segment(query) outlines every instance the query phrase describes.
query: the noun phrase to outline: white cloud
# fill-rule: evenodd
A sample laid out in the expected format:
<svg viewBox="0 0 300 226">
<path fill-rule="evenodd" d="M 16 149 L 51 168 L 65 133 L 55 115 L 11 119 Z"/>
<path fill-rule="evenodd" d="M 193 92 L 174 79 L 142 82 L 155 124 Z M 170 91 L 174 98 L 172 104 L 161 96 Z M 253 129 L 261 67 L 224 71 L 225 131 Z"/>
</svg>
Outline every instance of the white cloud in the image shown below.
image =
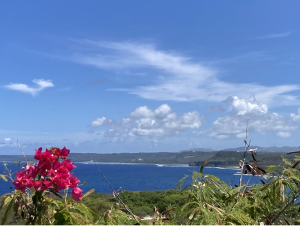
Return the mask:
<svg viewBox="0 0 300 226">
<path fill-rule="evenodd" d="M 5 138 L 3 139 L 7 142 L 11 140 L 11 138 Z"/>
<path fill-rule="evenodd" d="M 138 107 L 135 111 L 131 112 L 130 116 L 131 115 L 133 117 L 138 117 L 143 116 L 141 117 L 149 118 L 154 116 L 154 114 L 149 108 L 145 106 L 140 106 L 142 107 Z"/>
<path fill-rule="evenodd" d="M 176 53 L 169 52 L 158 50 L 152 45 L 131 43 L 127 42 L 120 43 L 106 42 L 95 42 L 87 40 L 78 42 L 84 45 L 90 45 L 92 51 L 83 53 L 78 55 L 67 58 L 78 63 L 92 65 L 99 68 L 112 69 L 124 69 L 124 71 L 133 68 L 154 69 L 153 78 L 154 84 L 146 86 L 141 86 L 130 89 L 110 89 L 114 91 L 125 91 L 131 94 L 139 95 L 144 98 L 165 101 L 169 100 L 178 101 L 188 101 L 199 100 L 217 102 L 221 102 L 226 96 L 237 96 L 241 98 L 246 98 L 255 95 L 256 99 L 270 105 L 276 106 L 285 105 L 295 105 L 300 103 L 296 96 L 288 93 L 300 89 L 299 85 L 292 84 L 273 86 L 268 86 L 251 83 L 232 83 L 220 80 L 217 76 L 217 71 L 213 68 L 205 66 L 202 63 L 194 62 L 189 58 Z"/>
<path fill-rule="evenodd" d="M 235 135 L 237 136 L 235 137 L 240 138 L 246 138 L 246 134 L 246 133 L 240 133 Z M 247 133 L 247 135 L 249 135 L 249 133 Z"/>
<path fill-rule="evenodd" d="M 228 135 L 216 135 L 216 138 L 219 139 L 225 139 L 231 137 Z"/>
<path fill-rule="evenodd" d="M 291 136 L 291 133 L 289 132 L 278 132 L 276 135 L 280 137 L 287 138 Z"/>
<path fill-rule="evenodd" d="M 24 84 L 17 83 L 13 83 L 9 85 L 3 86 L 8 89 L 15 90 L 22 92 L 29 93 L 33 96 L 35 96 L 41 91 L 46 88 L 54 86 L 52 82 L 49 80 L 37 79 L 33 79 L 35 80 L 31 81 L 37 85 L 37 87 L 29 87 L 28 85 Z"/>
<path fill-rule="evenodd" d="M 92 128 L 93 127 L 97 127 L 103 124 L 103 122 L 107 119 L 104 117 L 100 118 L 98 118 L 91 123 Z"/>
<path fill-rule="evenodd" d="M 287 37 L 291 35 L 291 32 L 286 32 L 282 33 L 270 34 L 258 37 L 255 39 L 265 39 L 278 38 Z"/>
<path fill-rule="evenodd" d="M 284 137 L 290 136 L 290 131 L 297 129 L 298 127 L 297 123 L 289 117 L 285 117 L 281 116 L 277 113 L 271 112 L 268 111 L 268 106 L 265 104 L 255 100 L 254 98 L 248 99 L 241 99 L 235 96 L 227 98 L 224 102 L 231 106 L 231 110 L 225 117 L 220 117 L 216 120 L 214 122 L 212 127 L 210 136 L 218 138 L 227 138 L 231 135 L 234 135 L 239 138 L 245 137 L 245 131 L 247 126 L 247 122 L 249 119 L 248 131 L 252 132 L 253 131 L 263 133 L 269 131 L 278 131 L 277 136 Z"/>
<path fill-rule="evenodd" d="M 299 111 L 297 113 L 299 114 L 291 113 L 290 115 L 293 120 L 299 120 L 300 118 L 300 109 L 299 107 L 297 111 Z"/>
<path fill-rule="evenodd" d="M 158 137 L 162 137 L 177 134 L 180 132 L 190 129 L 198 129 L 201 125 L 204 119 L 197 111 L 192 111 L 179 116 L 174 112 L 172 110 L 170 106 L 166 104 L 163 104 L 153 111 L 146 106 L 138 107 L 132 112 L 128 118 L 124 118 L 120 120 L 116 120 L 105 118 L 107 117 L 98 118 L 91 123 L 92 126 L 97 127 L 101 125 L 107 126 L 110 129 L 105 133 L 106 137 L 114 138 L 114 141 L 118 141 L 115 139 L 124 139 L 127 137 L 143 136 Z"/>
</svg>

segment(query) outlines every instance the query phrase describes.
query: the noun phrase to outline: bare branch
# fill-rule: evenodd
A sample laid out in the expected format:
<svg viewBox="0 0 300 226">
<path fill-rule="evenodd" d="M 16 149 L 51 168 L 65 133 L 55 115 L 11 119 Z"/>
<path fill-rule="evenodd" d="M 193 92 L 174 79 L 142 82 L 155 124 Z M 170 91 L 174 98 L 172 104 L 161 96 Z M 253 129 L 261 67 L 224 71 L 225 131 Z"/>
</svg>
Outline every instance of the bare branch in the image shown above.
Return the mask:
<svg viewBox="0 0 300 226">
<path fill-rule="evenodd" d="M 21 147 L 17 139 L 17 143 L 24 157 L 26 164 L 28 164 L 27 160 L 25 156 L 24 152 Z"/>
<path fill-rule="evenodd" d="M 119 196 L 119 193 L 115 191 L 115 190 L 112 186 L 111 184 L 102 172 L 101 172 L 96 163 L 95 162 L 95 167 L 96 165 L 97 169 L 105 180 L 106 180 L 110 187 L 112 191 L 114 196 L 119 200 L 117 201 L 120 201 L 125 208 L 133 217 L 134 218 L 138 225 L 140 225 L 140 223 L 136 217 L 126 205 Z"/>
</svg>

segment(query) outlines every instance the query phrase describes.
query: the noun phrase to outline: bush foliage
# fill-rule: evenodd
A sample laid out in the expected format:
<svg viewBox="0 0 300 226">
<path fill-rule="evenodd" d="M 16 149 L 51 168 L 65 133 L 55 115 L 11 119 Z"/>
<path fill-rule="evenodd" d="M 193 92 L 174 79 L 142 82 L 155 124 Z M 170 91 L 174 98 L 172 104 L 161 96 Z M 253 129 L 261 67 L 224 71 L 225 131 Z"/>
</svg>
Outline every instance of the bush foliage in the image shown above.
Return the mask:
<svg viewBox="0 0 300 226">
<path fill-rule="evenodd" d="M 57 173 L 64 170 L 57 167 L 64 166 L 59 160 L 54 156 L 50 165 L 50 174 L 42 170 L 44 165 L 26 164 L 26 169 L 14 175 L 7 169 L 5 175 L 0 175 L 0 179 L 13 181 L 16 189 L 12 193 L 1 195 L 0 200 L 0 224 L 67 224 L 71 225 L 75 224 L 106 225 L 162 224 L 211 225 L 219 224 L 223 225 L 276 224 L 300 224 L 299 216 L 300 204 L 298 200 L 300 193 L 300 156 L 295 155 L 292 161 L 283 156 L 281 165 L 268 166 L 265 170 L 260 167 L 256 160 L 256 149 L 250 149 L 245 140 L 246 146 L 239 163 L 241 170 L 240 183 L 236 185 L 230 185 L 213 175 L 203 174 L 203 168 L 208 162 L 204 162 L 199 171 L 192 172 L 192 183 L 183 188 L 181 187 L 186 177 L 179 181 L 177 189 L 164 191 L 127 191 L 117 192 L 113 190 L 112 195 L 96 193 L 92 190 L 84 194 L 70 196 L 68 191 L 77 187 L 78 182 L 69 172 L 73 166 L 68 160 L 66 166 L 70 167 L 69 171 L 64 171 L 68 179 L 61 183 Z M 246 172 L 266 178 L 261 183 L 250 185 L 243 183 L 243 176 Z M 250 162 L 245 160 L 246 153 L 254 159 Z M 29 169 L 37 170 L 31 179 Z M 58 152 L 56 148 L 50 148 L 52 153 Z M 59 192 L 62 188 L 63 193 Z"/>
</svg>

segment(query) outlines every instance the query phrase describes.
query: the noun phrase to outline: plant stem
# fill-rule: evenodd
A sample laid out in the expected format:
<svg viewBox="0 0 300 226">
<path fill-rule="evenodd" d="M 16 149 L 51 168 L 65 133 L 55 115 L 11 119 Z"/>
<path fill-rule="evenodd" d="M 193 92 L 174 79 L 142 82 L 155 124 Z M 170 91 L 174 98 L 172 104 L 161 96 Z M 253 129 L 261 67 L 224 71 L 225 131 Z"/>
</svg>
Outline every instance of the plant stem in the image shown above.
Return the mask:
<svg viewBox="0 0 300 226">
<path fill-rule="evenodd" d="M 17 139 L 17 143 L 24 157 L 26 164 L 28 164 L 27 160 L 23 151 Z"/>
<path fill-rule="evenodd" d="M 102 176 L 106 180 L 116 197 L 117 197 L 118 201 L 120 201 L 125 208 L 130 214 L 134 218 L 138 225 L 140 225 L 140 222 L 138 221 L 136 217 L 126 205 L 121 199 L 119 196 L 118 192 L 115 192 L 115 191 L 111 184 L 108 180 L 100 170 L 98 167 L 96 163 L 95 164 L 98 170 Z"/>
<path fill-rule="evenodd" d="M 290 205 L 294 203 L 295 199 L 299 196 L 300 196 L 300 192 L 295 196 L 294 196 L 292 200 L 288 203 L 287 203 L 285 207 L 281 209 L 270 223 L 276 222 L 274 221 L 287 209 Z"/>
</svg>

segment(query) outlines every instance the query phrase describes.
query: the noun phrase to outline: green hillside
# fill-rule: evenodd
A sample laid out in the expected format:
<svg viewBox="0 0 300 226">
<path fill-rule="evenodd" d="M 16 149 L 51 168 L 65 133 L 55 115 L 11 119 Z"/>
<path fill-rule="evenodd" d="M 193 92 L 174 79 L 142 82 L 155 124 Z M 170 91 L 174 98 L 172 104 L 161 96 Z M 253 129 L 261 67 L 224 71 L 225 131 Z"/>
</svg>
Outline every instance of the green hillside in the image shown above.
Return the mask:
<svg viewBox="0 0 300 226">
<path fill-rule="evenodd" d="M 206 151 L 186 150 L 188 151 L 176 152 L 168 152 L 146 153 L 118 153 L 108 154 L 86 153 L 70 153 L 69 157 L 72 161 L 77 162 L 86 162 L 90 161 L 97 162 L 103 162 L 126 163 L 131 163 L 166 164 L 190 164 L 196 161 L 204 161 L 209 158 L 213 156 L 217 151 Z M 0 155 L 0 161 L 23 161 L 24 157 L 21 155 Z M 33 156 L 26 156 L 28 161 L 34 161 Z M 202 150 L 208 150 L 207 148 Z"/>
<path fill-rule="evenodd" d="M 213 156 L 209 158 L 209 162 L 206 166 L 217 167 L 238 167 L 238 161 L 242 159 L 241 154 L 236 151 L 219 151 Z M 274 152 L 258 152 L 255 156 L 256 159 L 259 165 L 259 166 L 264 167 L 271 165 L 278 165 L 282 163 L 282 159 L 281 156 L 283 156 L 289 160 L 292 160 L 294 157 L 294 155 L 287 155 L 286 153 Z M 205 162 L 203 161 L 194 161 L 194 162 L 189 165 L 191 166 L 200 166 Z M 246 157 L 246 161 L 250 162 L 254 162 L 253 161 L 251 154 L 247 154 Z"/>
</svg>

